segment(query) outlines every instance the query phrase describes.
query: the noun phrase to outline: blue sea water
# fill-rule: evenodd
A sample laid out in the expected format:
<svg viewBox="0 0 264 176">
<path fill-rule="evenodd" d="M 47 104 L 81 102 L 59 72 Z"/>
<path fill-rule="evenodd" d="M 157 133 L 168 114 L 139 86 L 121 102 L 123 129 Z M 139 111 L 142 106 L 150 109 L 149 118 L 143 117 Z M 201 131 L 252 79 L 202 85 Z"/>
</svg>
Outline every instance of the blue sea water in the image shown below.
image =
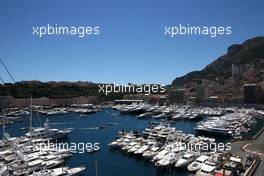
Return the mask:
<svg viewBox="0 0 264 176">
<path fill-rule="evenodd" d="M 121 175 L 131 176 L 185 176 L 189 174 L 185 169 L 165 168 L 161 169 L 154 166 L 154 164 L 140 156 L 130 155 L 117 149 L 109 149 L 108 144 L 114 140 L 120 130 L 128 131 L 133 130 L 142 131 L 149 125 L 149 119 L 138 119 L 135 115 L 121 114 L 117 111 L 110 109 L 106 109 L 101 112 L 99 112 L 82 117 L 77 113 L 70 113 L 63 115 L 49 116 L 38 114 L 34 114 L 33 122 L 33 126 L 39 126 L 45 122 L 47 118 L 49 119 L 50 127 L 62 129 L 67 128 L 73 128 L 72 132 L 67 136 L 69 137 L 61 142 L 88 143 L 100 143 L 100 151 L 93 153 L 77 153 L 67 159 L 65 165 L 72 167 L 77 167 L 83 165 L 87 168 L 82 175 L 92 176 L 96 176 L 95 161 L 97 161 L 97 175 L 102 176 L 123 176 Z M 25 134 L 26 130 L 22 130 L 19 128 L 28 127 L 29 125 L 29 119 L 27 118 L 21 122 L 6 125 L 6 131 L 12 136 L 20 136 Z M 181 120 L 172 125 L 186 133 L 196 134 L 194 129 L 196 123 L 192 121 Z M 107 127 L 104 129 L 93 128 L 101 126 Z M 110 126 L 109 123 L 115 123 Z M 2 134 L 2 126 L 1 128 L 1 136 Z"/>
</svg>

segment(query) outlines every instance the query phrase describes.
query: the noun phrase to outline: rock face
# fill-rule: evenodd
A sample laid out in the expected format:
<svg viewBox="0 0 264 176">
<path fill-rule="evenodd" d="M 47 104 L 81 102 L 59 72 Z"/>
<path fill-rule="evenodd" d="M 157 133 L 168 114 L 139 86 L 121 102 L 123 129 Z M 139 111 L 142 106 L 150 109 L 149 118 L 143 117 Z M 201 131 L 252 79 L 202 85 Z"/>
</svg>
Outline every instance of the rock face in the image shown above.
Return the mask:
<svg viewBox="0 0 264 176">
<path fill-rule="evenodd" d="M 226 78 L 231 76 L 231 72 L 232 64 L 237 64 L 242 65 L 254 63 L 259 63 L 263 61 L 264 61 L 264 37 L 256 37 L 243 42 L 243 44 L 236 44 L 231 46 L 227 48 L 227 53 L 223 55 L 218 58 L 213 62 L 208 65 L 203 69 L 200 71 L 194 71 L 189 73 L 184 76 L 174 79 L 171 86 L 174 87 L 183 87 L 185 83 L 187 83 L 193 80 L 194 79 L 203 79 L 214 80 L 218 77 L 222 77 Z"/>
<path fill-rule="evenodd" d="M 232 56 L 236 54 L 238 52 L 243 48 L 243 46 L 239 44 L 234 44 L 236 45 L 230 45 L 232 46 L 228 47 L 227 54 L 228 56 Z"/>
</svg>

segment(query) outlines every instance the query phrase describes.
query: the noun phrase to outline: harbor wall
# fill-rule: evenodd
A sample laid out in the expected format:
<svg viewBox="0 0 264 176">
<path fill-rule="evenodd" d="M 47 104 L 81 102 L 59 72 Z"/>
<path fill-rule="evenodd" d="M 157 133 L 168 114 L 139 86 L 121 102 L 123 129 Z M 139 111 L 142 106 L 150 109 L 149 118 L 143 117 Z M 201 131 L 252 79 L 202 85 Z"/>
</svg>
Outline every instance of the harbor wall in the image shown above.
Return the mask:
<svg viewBox="0 0 264 176">
<path fill-rule="evenodd" d="M 81 96 L 83 97 L 69 98 L 60 98 L 56 99 L 42 98 L 38 98 L 32 99 L 32 104 L 38 106 L 47 106 L 56 105 L 61 106 L 61 105 L 80 104 L 94 104 L 98 103 L 98 101 L 97 97 L 93 96 Z M 6 108 L 16 107 L 19 108 L 28 107 L 30 104 L 30 98 L 18 98 L 16 99 L 12 97 L 8 96 L 9 97 L 0 97 L 0 107 L 1 109 Z"/>
</svg>

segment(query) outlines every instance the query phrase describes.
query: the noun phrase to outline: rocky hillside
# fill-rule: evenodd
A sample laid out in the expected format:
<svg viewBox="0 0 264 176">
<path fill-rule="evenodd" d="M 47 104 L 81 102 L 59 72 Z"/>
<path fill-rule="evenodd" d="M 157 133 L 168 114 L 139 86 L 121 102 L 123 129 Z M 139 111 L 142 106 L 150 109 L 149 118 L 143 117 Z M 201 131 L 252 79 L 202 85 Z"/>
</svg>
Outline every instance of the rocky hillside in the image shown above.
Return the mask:
<svg viewBox="0 0 264 176">
<path fill-rule="evenodd" d="M 264 61 L 264 37 L 255 37 L 257 38 L 253 38 L 246 41 L 241 44 L 235 44 L 227 48 L 227 53 L 222 56 L 221 56 L 213 62 L 206 66 L 203 70 L 199 71 L 194 71 L 189 73 L 184 76 L 176 78 L 172 83 L 172 87 L 180 87 L 184 86 L 184 84 L 189 82 L 193 80 L 194 79 L 204 79 L 215 80 L 216 77 L 221 77 L 219 76 L 226 78 L 231 76 L 231 71 L 232 64 L 237 64 L 241 65 L 245 64 L 258 63 L 262 61 Z"/>
</svg>

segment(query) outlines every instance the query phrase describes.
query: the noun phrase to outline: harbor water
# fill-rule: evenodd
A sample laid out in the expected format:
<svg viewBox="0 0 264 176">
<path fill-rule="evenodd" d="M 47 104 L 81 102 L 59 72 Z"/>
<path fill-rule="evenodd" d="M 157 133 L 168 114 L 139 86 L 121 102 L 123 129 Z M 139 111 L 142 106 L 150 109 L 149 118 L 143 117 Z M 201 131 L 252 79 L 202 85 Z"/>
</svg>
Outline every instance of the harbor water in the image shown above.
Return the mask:
<svg viewBox="0 0 264 176">
<path fill-rule="evenodd" d="M 82 175 L 92 176 L 95 175 L 97 169 L 97 175 L 108 176 L 124 175 L 129 176 L 144 176 L 148 175 L 155 176 L 185 176 L 189 174 L 188 169 L 165 168 L 156 168 L 153 163 L 139 156 L 131 155 L 117 149 L 112 149 L 107 145 L 114 140 L 118 133 L 118 132 L 123 130 L 128 131 L 135 130 L 141 132 L 147 127 L 151 120 L 152 119 L 138 119 L 134 114 L 121 114 L 117 111 L 112 109 L 106 109 L 102 111 L 82 117 L 81 117 L 79 113 L 69 113 L 61 115 L 50 116 L 39 114 L 34 114 L 33 121 L 33 126 L 39 127 L 41 125 L 46 122 L 47 117 L 49 120 L 50 128 L 56 128 L 60 129 L 69 128 L 74 128 L 69 134 L 68 137 L 60 142 L 77 143 L 99 143 L 100 149 L 99 151 L 92 153 L 77 153 L 67 159 L 65 165 L 72 167 L 77 167 L 83 165 L 87 168 Z M 6 124 L 6 131 L 11 137 L 24 135 L 29 130 L 24 128 L 29 126 L 29 118 L 25 118 L 23 121 L 10 124 Z M 196 125 L 196 121 L 179 120 L 170 125 L 173 126 L 178 130 L 182 130 L 183 132 L 197 135 L 194 129 Z M 216 140 L 226 142 L 227 139 L 219 138 Z M 1 128 L 1 137 L 2 135 L 2 126 Z"/>
</svg>

